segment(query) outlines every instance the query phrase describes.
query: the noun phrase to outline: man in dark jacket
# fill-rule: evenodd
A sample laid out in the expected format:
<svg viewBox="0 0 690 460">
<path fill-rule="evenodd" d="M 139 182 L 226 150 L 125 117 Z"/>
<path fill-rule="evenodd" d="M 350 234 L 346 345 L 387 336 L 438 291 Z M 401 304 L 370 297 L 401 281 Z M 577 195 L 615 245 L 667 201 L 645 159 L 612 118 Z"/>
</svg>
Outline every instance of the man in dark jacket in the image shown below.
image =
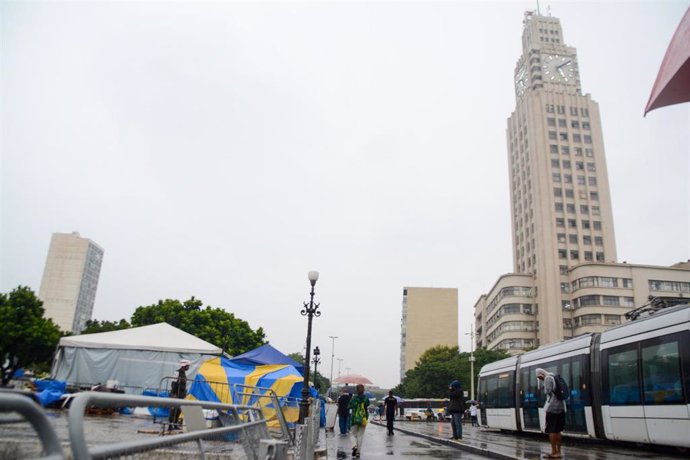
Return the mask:
<svg viewBox="0 0 690 460">
<path fill-rule="evenodd" d="M 351 396 L 348 391 L 348 387 L 342 387 L 341 394 L 337 401 L 340 433 L 343 435 L 347 434 L 349 427 L 349 408 L 348 408 Z"/>
<path fill-rule="evenodd" d="M 176 379 L 172 381 L 170 397 L 175 398 L 184 399 L 186 396 L 186 390 L 187 378 L 186 373 L 189 369 L 191 364 L 189 360 L 184 359 L 180 361 L 180 367 L 177 371 L 178 375 Z M 169 430 L 178 429 L 180 424 L 178 424 L 180 413 L 180 407 L 171 407 L 169 414 Z"/>
<path fill-rule="evenodd" d="M 389 391 L 388 397 L 384 399 L 384 409 L 386 417 L 388 435 L 394 435 L 394 426 L 395 412 L 397 404 L 397 399 L 393 395 L 393 391 Z"/>
<path fill-rule="evenodd" d="M 464 410 L 463 396 L 463 392 L 459 381 L 455 380 L 449 385 L 449 397 L 450 401 L 448 411 L 452 418 L 451 423 L 453 434 L 452 439 L 457 440 L 462 440 L 462 418 Z"/>
</svg>

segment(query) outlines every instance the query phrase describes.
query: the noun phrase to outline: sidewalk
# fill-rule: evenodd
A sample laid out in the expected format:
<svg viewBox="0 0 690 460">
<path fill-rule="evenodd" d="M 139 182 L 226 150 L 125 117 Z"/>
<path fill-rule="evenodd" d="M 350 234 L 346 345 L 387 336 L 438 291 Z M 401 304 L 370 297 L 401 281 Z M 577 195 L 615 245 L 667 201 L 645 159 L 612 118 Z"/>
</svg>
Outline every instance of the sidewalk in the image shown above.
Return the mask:
<svg viewBox="0 0 690 460">
<path fill-rule="evenodd" d="M 463 426 L 463 439 L 459 441 L 451 440 L 452 432 L 450 423 L 438 422 L 427 423 L 421 422 L 395 421 L 395 430 L 441 444 L 486 457 L 504 460 L 513 460 L 540 459 L 544 455 L 550 453 L 550 447 L 547 436 L 530 434 L 518 435 L 506 432 L 478 427 L 472 427 L 468 424 Z M 563 459 L 572 460 L 600 460 L 604 459 L 627 460 L 675 460 L 688 457 L 686 455 L 661 452 L 605 443 L 600 441 L 584 439 L 571 439 L 564 437 L 562 448 Z M 374 424 L 385 426 L 385 422 L 373 421 Z"/>
</svg>

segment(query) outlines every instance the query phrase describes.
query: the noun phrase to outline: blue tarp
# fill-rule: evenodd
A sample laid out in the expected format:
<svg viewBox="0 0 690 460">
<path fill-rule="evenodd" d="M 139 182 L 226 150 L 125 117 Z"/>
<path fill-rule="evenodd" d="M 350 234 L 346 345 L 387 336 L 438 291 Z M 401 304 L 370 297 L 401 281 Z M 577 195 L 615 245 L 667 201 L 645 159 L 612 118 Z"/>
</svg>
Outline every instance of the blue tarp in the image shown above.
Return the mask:
<svg viewBox="0 0 690 460">
<path fill-rule="evenodd" d="M 304 366 L 273 347 L 269 343 L 262 346 L 235 357 L 229 359 L 230 361 L 235 363 L 255 365 L 276 364 L 288 364 L 296 368 L 301 375 L 304 375 Z"/>
<path fill-rule="evenodd" d="M 36 395 L 43 407 L 49 406 L 57 401 L 59 401 L 66 390 L 66 382 L 62 381 L 47 379 L 41 379 L 33 381 L 38 391 Z"/>
</svg>

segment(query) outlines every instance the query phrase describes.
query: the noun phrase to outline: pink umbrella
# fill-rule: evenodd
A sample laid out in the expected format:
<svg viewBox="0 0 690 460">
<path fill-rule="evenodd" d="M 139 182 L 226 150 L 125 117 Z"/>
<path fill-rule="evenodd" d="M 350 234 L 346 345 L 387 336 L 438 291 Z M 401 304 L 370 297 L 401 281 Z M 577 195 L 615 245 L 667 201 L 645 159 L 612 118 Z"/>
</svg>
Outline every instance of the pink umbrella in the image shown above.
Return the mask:
<svg viewBox="0 0 690 460">
<path fill-rule="evenodd" d="M 661 65 L 648 102 L 644 112 L 645 116 L 649 111 L 662 107 L 690 101 L 690 8 L 688 8 L 675 33 L 671 40 Z"/>
<path fill-rule="evenodd" d="M 339 384 L 357 384 L 370 385 L 373 383 L 369 379 L 361 375 L 357 374 L 347 374 L 334 379 L 333 382 Z"/>
</svg>

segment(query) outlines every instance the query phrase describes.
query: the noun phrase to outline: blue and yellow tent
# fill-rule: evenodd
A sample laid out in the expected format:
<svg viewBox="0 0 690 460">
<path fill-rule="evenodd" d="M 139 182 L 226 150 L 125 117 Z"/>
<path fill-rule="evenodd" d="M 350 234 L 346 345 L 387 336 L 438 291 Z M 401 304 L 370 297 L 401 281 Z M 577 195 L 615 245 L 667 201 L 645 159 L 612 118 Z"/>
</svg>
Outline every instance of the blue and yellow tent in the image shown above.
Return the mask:
<svg viewBox="0 0 690 460">
<path fill-rule="evenodd" d="M 268 391 L 248 389 L 242 386 L 266 388 L 273 390 L 277 395 L 287 421 L 292 423 L 297 422 L 299 411 L 296 399 L 300 398 L 303 385 L 303 377 L 293 366 L 286 364 L 277 364 L 259 365 L 235 362 L 230 359 L 222 357 L 205 361 L 201 366 L 189 390 L 188 398 L 192 399 L 242 405 L 253 405 L 260 404 L 266 417 L 269 421 L 269 426 L 277 426 L 274 404 L 270 398 L 260 396 Z M 253 393 L 245 396 L 241 393 Z"/>
</svg>

